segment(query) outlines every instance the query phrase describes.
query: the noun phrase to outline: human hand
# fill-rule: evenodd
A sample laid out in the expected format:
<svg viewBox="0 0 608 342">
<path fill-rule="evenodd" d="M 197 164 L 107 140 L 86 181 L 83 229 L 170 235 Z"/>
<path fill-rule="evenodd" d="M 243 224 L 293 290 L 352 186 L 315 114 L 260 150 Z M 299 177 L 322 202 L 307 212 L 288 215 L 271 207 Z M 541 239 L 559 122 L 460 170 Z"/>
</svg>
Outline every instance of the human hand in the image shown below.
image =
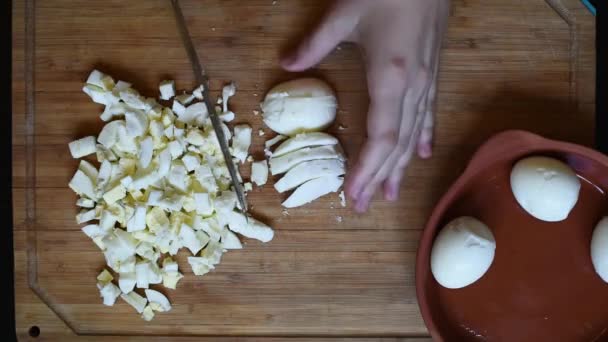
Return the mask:
<svg viewBox="0 0 608 342">
<path fill-rule="evenodd" d="M 365 212 L 376 190 L 382 185 L 385 199 L 394 201 L 398 198 L 401 181 L 405 170 L 415 150 L 421 158 L 429 158 L 432 153 L 432 144 L 438 63 L 441 41 L 446 27 L 449 8 L 449 0 L 337 0 L 322 22 L 310 36 L 306 38 L 292 54 L 281 61 L 283 68 L 290 71 L 301 71 L 316 65 L 342 41 L 355 42 L 360 46 L 366 66 L 370 102 L 367 119 L 367 139 L 353 168 L 347 175 L 345 189 L 348 196 L 354 203 L 355 211 Z"/>
</svg>

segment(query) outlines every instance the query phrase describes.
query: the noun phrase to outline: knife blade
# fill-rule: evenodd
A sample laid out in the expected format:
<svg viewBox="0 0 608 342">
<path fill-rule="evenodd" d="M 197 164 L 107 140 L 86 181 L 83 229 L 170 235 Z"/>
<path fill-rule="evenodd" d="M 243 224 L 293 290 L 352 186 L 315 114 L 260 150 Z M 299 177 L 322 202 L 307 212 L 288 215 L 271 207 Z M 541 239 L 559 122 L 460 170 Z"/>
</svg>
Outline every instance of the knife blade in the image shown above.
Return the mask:
<svg viewBox="0 0 608 342">
<path fill-rule="evenodd" d="M 221 121 L 215 110 L 215 107 L 211 100 L 209 92 L 209 77 L 201 65 L 199 59 L 196 49 L 194 47 L 182 12 L 178 0 L 171 0 L 174 13 L 181 39 L 186 51 L 198 84 L 203 85 L 203 100 L 207 109 L 212 125 L 218 139 L 223 156 L 231 177 L 233 187 L 236 193 L 242 211 L 248 220 L 247 212 L 248 208 L 242 185 L 239 181 L 236 168 L 233 161 L 224 132 L 221 125 Z"/>
</svg>

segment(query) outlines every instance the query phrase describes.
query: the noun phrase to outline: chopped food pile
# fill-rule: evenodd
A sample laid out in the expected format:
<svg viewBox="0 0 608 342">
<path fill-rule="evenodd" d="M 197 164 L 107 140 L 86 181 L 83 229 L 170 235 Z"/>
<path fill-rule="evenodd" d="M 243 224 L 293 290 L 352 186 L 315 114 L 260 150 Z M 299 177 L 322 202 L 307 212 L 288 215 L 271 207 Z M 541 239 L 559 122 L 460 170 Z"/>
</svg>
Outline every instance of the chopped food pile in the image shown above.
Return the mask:
<svg viewBox="0 0 608 342">
<path fill-rule="evenodd" d="M 161 104 L 156 99 L 144 97 L 128 83 L 93 70 L 82 89 L 94 102 L 106 106 L 99 118 L 107 123 L 97 136 L 88 136 L 69 143 L 70 154 L 76 159 L 95 155 L 99 167 L 83 159 L 68 186 L 79 195 L 76 205 L 81 208 L 76 218 L 78 224 L 88 224 L 81 229 L 103 252 L 108 268 L 99 273 L 97 285 L 105 305 L 112 306 L 119 296 L 149 322 L 157 312 L 171 311 L 171 304 L 164 294 L 149 287 L 162 284 L 166 289 L 174 289 L 183 276 L 172 257 L 184 248 L 191 254 L 187 259 L 195 275 L 201 276 L 213 270 L 220 262 L 223 253 L 230 249 L 239 249 L 243 247 L 237 234 L 265 242 L 273 240 L 273 229 L 242 212 L 216 135 L 203 100 L 204 87 L 200 85 L 190 93 L 176 94 L 175 81 L 163 81 L 159 86 Z M 231 142 L 230 150 L 234 163 L 251 163 L 251 182 L 242 184 L 245 191 L 267 184 L 269 173 L 284 176 L 273 185 L 279 193 L 294 190 L 282 204 L 286 209 L 301 206 L 332 192 L 337 192 L 342 185 L 346 159 L 338 139 L 322 131 L 335 120 L 337 103 L 334 93 L 324 82 L 314 79 L 301 79 L 281 84 L 271 90 L 261 105 L 265 123 L 279 134 L 265 142 L 265 154 L 268 159 L 256 161 L 249 153 L 253 129 L 247 124 L 236 125 L 232 132 L 226 124 L 237 117 L 228 107 L 229 99 L 237 92 L 233 82 L 225 86 L 215 108 L 223 122 L 222 128 L 227 140 Z M 343 191 L 340 196 L 342 206 L 346 205 Z"/>
<path fill-rule="evenodd" d="M 82 208 L 76 219 L 79 224 L 88 223 L 81 230 L 94 241 L 104 254 L 107 265 L 114 273 L 104 269 L 97 278 L 99 291 L 105 305 L 112 306 L 119 296 L 134 308 L 146 320 L 151 320 L 156 312 L 170 311 L 171 305 L 167 297 L 149 286 L 159 284 L 174 290 L 183 275 L 179 272 L 178 265 L 172 258 L 180 249 L 186 248 L 191 254 L 187 259 L 195 275 L 203 275 L 213 270 L 226 250 L 243 248 L 237 234 L 265 242 L 272 240 L 274 233 L 271 228 L 251 217 L 247 218 L 239 209 L 236 194 L 231 188 L 231 179 L 205 106 L 202 102 L 202 86 L 197 87 L 191 94 L 185 93 L 176 96 L 174 81 L 163 81 L 159 87 L 161 100 L 168 101 L 173 99 L 171 108 L 162 105 L 153 98 L 146 98 L 124 81 L 116 81 L 95 69 L 88 78 L 83 90 L 95 102 L 106 106 L 100 118 L 107 123 L 97 137 L 90 136 L 71 142 L 68 148 L 75 159 L 95 154 L 99 167 L 83 159 L 69 184 L 70 188 L 80 196 L 76 204 Z M 246 162 L 253 129 L 247 125 L 236 125 L 234 133 L 223 123 L 224 134 L 228 140 L 232 140 L 231 151 L 236 161 Z M 236 92 L 234 83 L 223 88 L 221 118 L 226 123 L 236 118 L 228 109 L 229 98 Z M 253 162 L 252 181 L 259 186 L 265 184 L 269 175 L 266 160 Z M 143 288 L 145 297 L 135 290 Z M 251 183 L 246 183 L 245 189 L 252 189 Z"/>
</svg>

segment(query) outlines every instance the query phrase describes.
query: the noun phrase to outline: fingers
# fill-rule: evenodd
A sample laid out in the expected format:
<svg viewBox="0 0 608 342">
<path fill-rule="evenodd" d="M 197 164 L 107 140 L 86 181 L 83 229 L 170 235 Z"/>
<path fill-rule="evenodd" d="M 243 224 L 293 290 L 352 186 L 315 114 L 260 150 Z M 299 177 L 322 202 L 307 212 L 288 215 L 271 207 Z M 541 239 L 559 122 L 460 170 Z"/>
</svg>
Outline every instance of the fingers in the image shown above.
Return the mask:
<svg viewBox="0 0 608 342">
<path fill-rule="evenodd" d="M 395 167 L 392 170 L 390 174 L 384 183 L 384 190 L 386 200 L 395 200 L 398 198 L 400 189 L 401 182 L 404 176 L 405 169 L 411 160 L 417 142 L 420 136 L 422 123 L 425 119 L 423 113 L 419 113 L 416 117 L 416 121 L 414 124 L 413 133 L 410 137 L 410 140 L 407 144 L 407 148 L 405 152 L 398 156 L 398 160 Z"/>
<path fill-rule="evenodd" d="M 434 129 L 436 96 L 437 92 L 438 73 L 439 63 L 439 46 L 437 46 L 434 58 L 434 64 L 432 72 L 432 76 L 427 94 L 423 106 L 420 110 L 424 116 L 424 120 L 422 124 L 421 133 L 417 143 L 417 153 L 420 158 L 427 159 L 432 156 L 432 145 Z M 436 44 L 441 44 L 441 40 Z"/>
<path fill-rule="evenodd" d="M 390 155 L 398 141 L 399 132 L 399 128 L 401 121 L 401 104 L 403 96 L 396 93 L 394 97 L 381 100 L 376 98 L 371 100 L 368 116 L 368 137 L 362 149 L 357 162 L 355 166 L 347 178 L 345 189 L 349 197 L 355 205 L 355 209 L 359 211 L 365 211 L 369 198 L 360 198 L 365 187 Z"/>
<path fill-rule="evenodd" d="M 399 195 L 400 183 L 405 169 L 412 157 L 415 147 L 420 135 L 421 125 L 424 119 L 424 114 L 418 111 L 421 102 L 425 101 L 428 88 L 426 78 L 423 74 L 418 83 L 417 93 L 415 98 L 410 98 L 409 112 L 404 111 L 404 115 L 408 115 L 411 118 L 407 129 L 408 134 L 404 134 L 400 148 L 395 150 L 394 163 L 388 174 L 384 176 L 383 183 L 384 199 L 392 201 L 397 200 Z"/>
<path fill-rule="evenodd" d="M 360 15 L 357 2 L 349 1 L 338 1 L 335 6 L 331 9 L 318 27 L 314 31 L 314 32 L 302 41 L 299 46 L 292 54 L 281 60 L 281 66 L 288 71 L 303 71 L 317 64 L 335 48 L 341 41 L 345 40 L 354 30 L 358 22 Z"/>
<path fill-rule="evenodd" d="M 401 129 L 405 132 L 401 137 L 400 147 L 394 150 L 394 164 L 390 169 L 388 174 L 383 176 L 382 180 L 384 184 L 384 196 L 386 200 L 397 200 L 399 193 L 401 180 L 405 169 L 411 159 L 420 138 L 422 128 L 425 118 L 425 114 L 421 109 L 426 101 L 428 92 L 430 87 L 430 73 L 427 68 L 421 67 L 418 71 L 414 88 L 408 92 L 405 101 L 404 111 L 403 115 L 409 118 L 408 126 Z"/>
<path fill-rule="evenodd" d="M 417 153 L 419 157 L 423 159 L 429 159 L 432 155 L 432 146 L 434 123 L 434 110 L 428 109 L 425 113 L 421 113 L 424 117 L 421 130 L 417 144 Z"/>
<path fill-rule="evenodd" d="M 402 156 L 407 153 L 411 148 L 412 135 L 416 135 L 419 128 L 415 123 L 419 120 L 417 110 L 419 103 L 422 101 L 423 95 L 426 91 L 427 77 L 422 69 L 418 69 L 418 75 L 407 92 L 402 98 L 401 113 L 395 113 L 401 117 L 400 124 L 392 127 L 398 127 L 396 139 L 392 139 L 389 146 L 384 146 L 382 155 L 376 157 L 373 166 L 368 166 L 365 173 L 354 172 L 356 181 L 350 184 L 353 186 L 349 189 L 354 196 L 355 211 L 362 212 L 367 210 L 370 202 L 374 194 L 381 185 L 392 173 Z M 398 191 L 390 188 L 391 191 L 385 192 L 385 199 L 393 200 L 397 198 Z M 366 146 L 374 144 L 374 142 L 371 138 L 366 144 Z M 367 162 L 367 160 L 363 159 L 358 163 Z"/>
</svg>

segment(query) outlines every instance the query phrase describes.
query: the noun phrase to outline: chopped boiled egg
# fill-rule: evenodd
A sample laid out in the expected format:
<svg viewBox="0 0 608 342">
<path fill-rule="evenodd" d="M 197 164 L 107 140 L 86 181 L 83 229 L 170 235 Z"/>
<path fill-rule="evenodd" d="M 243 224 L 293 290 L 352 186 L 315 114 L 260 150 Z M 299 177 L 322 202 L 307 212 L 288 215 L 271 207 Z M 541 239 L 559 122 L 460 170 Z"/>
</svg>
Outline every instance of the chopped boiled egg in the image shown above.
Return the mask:
<svg viewBox="0 0 608 342">
<path fill-rule="evenodd" d="M 252 128 L 248 125 L 237 125 L 234 129 L 234 136 L 232 145 L 233 151 L 232 155 L 243 163 L 245 162 L 248 155 L 248 151 L 251 144 L 251 140 Z"/>
<path fill-rule="evenodd" d="M 97 280 L 103 284 L 111 282 L 114 279 L 110 272 L 106 269 L 105 269 L 97 276 Z"/>
<path fill-rule="evenodd" d="M 122 299 L 133 307 L 138 313 L 142 313 L 147 303 L 147 299 L 141 296 L 132 290 L 131 292 L 127 293 L 128 294 L 123 293 L 120 295 Z"/>
<path fill-rule="evenodd" d="M 175 96 L 175 84 L 173 80 L 166 80 L 161 82 L 159 86 L 160 94 L 160 98 L 163 100 L 169 100 L 173 97 Z"/>
<path fill-rule="evenodd" d="M 155 314 L 153 309 L 151 305 L 147 305 L 144 309 L 141 315 L 142 319 L 143 319 L 146 321 L 150 321 L 154 318 Z"/>
<path fill-rule="evenodd" d="M 136 273 L 134 272 L 127 272 L 125 273 L 119 273 L 119 287 L 123 293 L 127 294 L 131 292 L 135 287 L 137 279 L 136 278 Z"/>
<path fill-rule="evenodd" d="M 79 198 L 76 203 L 77 206 L 84 208 L 92 208 L 95 206 L 95 202 L 93 200 L 85 198 Z"/>
<path fill-rule="evenodd" d="M 225 249 L 242 249 L 242 245 L 240 241 L 236 235 L 231 231 L 227 229 L 225 229 L 222 234 L 222 239 L 221 237 L 222 245 Z"/>
<path fill-rule="evenodd" d="M 247 237 L 259 240 L 263 242 L 267 242 L 273 239 L 274 234 L 273 230 L 269 227 L 258 221 L 253 218 L 249 217 L 248 221 L 242 213 L 234 211 L 230 211 L 225 213 L 227 218 L 228 226 L 232 231 L 240 234 Z"/>
<path fill-rule="evenodd" d="M 196 99 L 201 100 L 205 99 L 203 97 L 204 86 L 202 85 L 201 85 L 199 86 L 193 90 L 193 95 Z"/>
<path fill-rule="evenodd" d="M 82 138 L 71 142 L 69 145 L 70 152 L 73 158 L 81 158 L 91 154 L 96 153 L 96 142 L 94 136 L 87 136 L 89 137 Z"/>
<path fill-rule="evenodd" d="M 265 184 L 266 184 L 268 177 L 268 165 L 266 160 L 262 160 L 264 161 L 253 162 L 252 164 L 251 179 L 256 185 L 261 186 Z"/>
<path fill-rule="evenodd" d="M 133 137 L 139 137 L 143 135 L 146 131 L 148 127 L 148 119 L 146 115 L 143 111 L 137 110 L 132 111 L 125 112 L 126 130 L 128 136 Z"/>
<path fill-rule="evenodd" d="M 77 170 L 70 182 L 69 186 L 73 191 L 82 196 L 85 196 L 90 199 L 97 199 L 96 193 L 93 182 L 85 173 L 80 170 Z"/>
<path fill-rule="evenodd" d="M 204 103 L 193 101 L 202 99 L 202 85 L 191 94 L 175 95 L 174 81 L 165 81 L 159 86 L 161 100 L 173 99 L 173 109 L 165 107 L 152 98 L 144 97 L 124 81 L 115 82 L 112 78 L 98 71 L 93 71 L 84 90 L 94 101 L 106 105 L 100 118 L 107 122 L 97 137 L 88 137 L 70 143 L 70 152 L 76 158 L 95 153 L 100 166 L 82 160 L 69 186 L 80 196 L 76 203 L 82 210 L 77 216 L 77 223 L 89 222 L 82 230 L 103 252 L 108 268 L 117 274 L 117 284 L 107 269 L 98 275 L 98 287 L 106 305 L 113 305 L 119 295 L 139 312 L 145 320 L 153 319 L 155 311 L 169 311 L 171 306 L 167 298 L 158 291 L 148 289 L 151 284 L 161 284 L 173 290 L 184 276 L 179 272 L 177 263 L 168 256 L 177 254 L 184 247 L 193 255 L 188 260 L 195 274 L 202 275 L 214 269 L 227 249 L 239 249 L 243 247 L 236 233 L 268 242 L 274 234 L 272 229 L 252 219 L 248 223 L 238 210 L 236 194 L 230 190 L 231 178 Z M 232 139 L 232 149 L 239 161 L 246 160 L 251 139 L 251 127 L 239 124 L 234 133 L 222 122 L 222 130 L 227 140 Z M 233 120 L 235 116 L 227 107 L 229 98 L 234 95 L 235 88 L 232 83 L 224 89 L 222 119 L 226 122 Z M 146 290 L 147 300 L 134 291 L 138 288 Z M 251 190 L 251 183 L 245 183 L 245 188 Z M 267 177 L 267 171 L 257 178 Z"/>
<path fill-rule="evenodd" d="M 98 283 L 98 287 L 100 292 L 100 294 L 103 299 L 103 304 L 107 306 L 113 306 L 116 300 L 121 294 L 121 289 L 111 282 L 103 284 L 104 283 Z"/>
<path fill-rule="evenodd" d="M 234 82 L 231 82 L 231 83 L 223 87 L 222 94 L 223 113 L 227 113 L 228 111 L 228 102 L 230 98 L 236 94 L 236 86 Z"/>
<path fill-rule="evenodd" d="M 169 301 L 166 296 L 159 292 L 155 290 L 150 289 L 146 289 L 145 292 L 146 296 L 151 307 L 155 309 L 155 311 L 163 312 L 170 311 L 172 307 Z"/>
<path fill-rule="evenodd" d="M 339 195 L 340 201 L 340 203 L 342 207 L 346 207 L 346 199 L 344 191 L 341 191 Z"/>
<path fill-rule="evenodd" d="M 195 98 L 196 97 L 192 94 L 183 93 L 175 97 L 175 99 L 181 103 L 181 104 L 186 105 L 190 104 Z"/>
</svg>

